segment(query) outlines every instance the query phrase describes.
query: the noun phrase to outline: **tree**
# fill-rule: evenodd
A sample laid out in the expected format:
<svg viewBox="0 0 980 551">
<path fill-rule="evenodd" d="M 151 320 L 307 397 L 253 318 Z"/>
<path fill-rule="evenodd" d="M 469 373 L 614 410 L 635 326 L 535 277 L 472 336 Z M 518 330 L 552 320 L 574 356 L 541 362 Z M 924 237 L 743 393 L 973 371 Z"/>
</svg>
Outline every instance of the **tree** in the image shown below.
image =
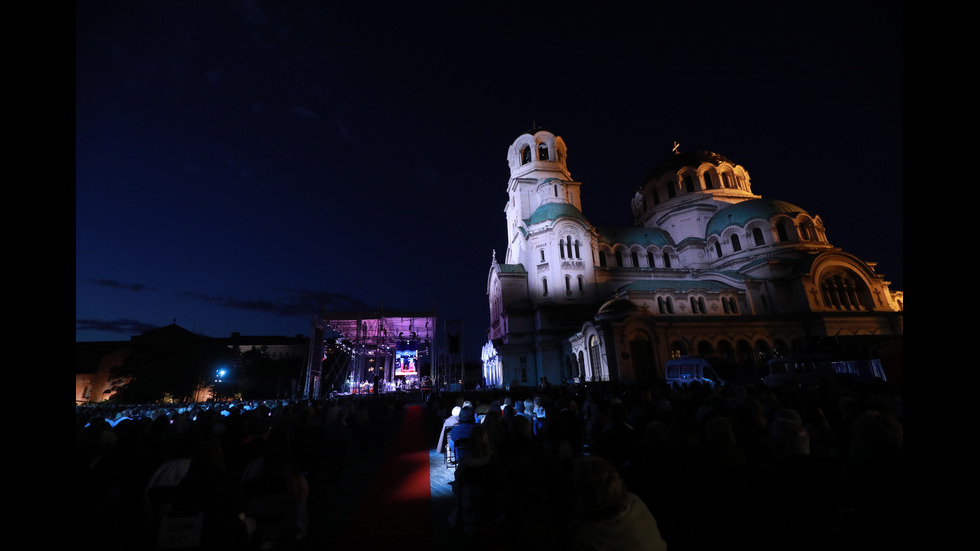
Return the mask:
<svg viewBox="0 0 980 551">
<path fill-rule="evenodd" d="M 230 363 L 230 351 L 218 342 L 177 328 L 180 332 L 172 330 L 166 333 L 147 334 L 135 339 L 130 352 L 124 361 L 111 371 L 109 383 L 111 389 L 117 391 L 111 400 L 127 403 L 149 403 L 159 401 L 168 396 L 177 401 L 192 401 L 199 387 L 211 385 L 216 367 Z"/>
</svg>

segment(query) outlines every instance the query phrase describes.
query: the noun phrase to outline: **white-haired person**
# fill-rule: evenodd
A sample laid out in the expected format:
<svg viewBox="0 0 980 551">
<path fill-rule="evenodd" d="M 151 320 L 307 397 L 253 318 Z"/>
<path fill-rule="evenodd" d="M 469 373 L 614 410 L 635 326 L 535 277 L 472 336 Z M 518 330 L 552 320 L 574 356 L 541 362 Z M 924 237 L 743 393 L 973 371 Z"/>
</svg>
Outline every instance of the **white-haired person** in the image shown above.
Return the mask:
<svg viewBox="0 0 980 551">
<path fill-rule="evenodd" d="M 451 411 L 451 415 L 445 419 L 439 434 L 438 444 L 436 449 L 441 453 L 446 453 L 447 439 L 446 441 L 447 428 L 453 427 L 459 423 L 459 415 L 461 410 L 461 406 L 455 406 Z"/>
</svg>

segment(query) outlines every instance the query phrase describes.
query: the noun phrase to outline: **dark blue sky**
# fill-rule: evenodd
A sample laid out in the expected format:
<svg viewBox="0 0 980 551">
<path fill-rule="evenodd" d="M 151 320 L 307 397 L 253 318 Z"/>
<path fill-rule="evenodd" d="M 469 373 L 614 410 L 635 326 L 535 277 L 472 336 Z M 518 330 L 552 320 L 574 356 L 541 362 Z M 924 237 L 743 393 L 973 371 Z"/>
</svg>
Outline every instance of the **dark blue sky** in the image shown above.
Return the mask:
<svg viewBox="0 0 980 551">
<path fill-rule="evenodd" d="M 830 242 L 873 263 L 895 289 L 903 290 L 903 24 L 901 7 L 885 2 L 803 3 L 688 3 L 637 10 L 603 2 L 602 10 L 554 6 L 554 13 L 511 6 L 491 12 L 448 4 L 440 10 L 401 2 L 385 8 L 339 8 L 318 0 L 169 2 L 80 1 L 76 3 L 76 340 L 124 340 L 149 328 L 173 322 L 208 336 L 310 334 L 310 321 L 321 305 L 340 310 L 437 310 L 440 320 L 464 320 L 464 359 L 477 359 L 488 320 L 486 279 L 493 250 L 504 252 L 508 146 L 534 123 L 565 138 L 572 177 L 582 182 L 583 212 L 593 223 L 630 225 L 629 202 L 646 171 L 669 154 L 675 139 L 683 150 L 706 149 L 724 155 L 748 169 L 756 194 L 793 203 L 824 219 Z"/>
</svg>

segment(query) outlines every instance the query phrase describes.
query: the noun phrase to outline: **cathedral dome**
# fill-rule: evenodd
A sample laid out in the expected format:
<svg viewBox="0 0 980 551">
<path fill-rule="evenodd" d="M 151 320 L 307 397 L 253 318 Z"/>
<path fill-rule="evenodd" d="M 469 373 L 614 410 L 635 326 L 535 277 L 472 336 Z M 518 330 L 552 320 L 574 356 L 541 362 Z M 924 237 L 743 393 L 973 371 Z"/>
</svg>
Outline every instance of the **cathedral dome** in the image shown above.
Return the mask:
<svg viewBox="0 0 980 551">
<path fill-rule="evenodd" d="M 745 227 L 746 224 L 755 219 L 770 220 L 777 214 L 784 214 L 794 217 L 799 214 L 807 214 L 803 209 L 790 203 L 778 200 L 754 199 L 741 202 L 725 208 L 716 213 L 709 221 L 706 228 L 705 237 L 715 234 L 719 235 L 728 227 L 732 226 Z"/>
<path fill-rule="evenodd" d="M 573 205 L 565 203 L 547 203 L 537 208 L 525 222 L 528 226 L 551 220 L 556 220 L 563 217 L 575 218 L 583 221 L 587 221 L 583 213 Z"/>
<path fill-rule="evenodd" d="M 665 174 L 670 173 L 676 174 L 681 168 L 688 167 L 698 168 L 703 164 L 708 163 L 717 166 L 723 163 L 732 165 L 736 164 L 724 156 L 708 151 L 689 151 L 675 154 L 656 165 L 648 172 L 644 181 L 647 182 L 658 179 Z"/>
</svg>

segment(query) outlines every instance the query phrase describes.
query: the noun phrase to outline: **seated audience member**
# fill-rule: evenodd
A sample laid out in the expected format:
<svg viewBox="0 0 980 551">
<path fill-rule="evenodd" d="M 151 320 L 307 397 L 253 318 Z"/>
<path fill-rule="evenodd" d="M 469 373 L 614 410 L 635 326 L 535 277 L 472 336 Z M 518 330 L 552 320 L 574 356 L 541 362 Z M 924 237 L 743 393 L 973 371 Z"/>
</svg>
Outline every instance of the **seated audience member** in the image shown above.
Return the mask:
<svg viewBox="0 0 980 551">
<path fill-rule="evenodd" d="M 472 406 L 463 406 L 459 415 L 459 422 L 450 432 L 451 445 L 455 453 L 457 462 L 462 462 L 465 457 L 466 452 L 465 445 L 456 445 L 462 441 L 468 441 L 473 428 L 477 426 L 474 412 Z"/>
<path fill-rule="evenodd" d="M 452 410 L 450 416 L 445 419 L 441 430 L 440 431 L 439 437 L 436 449 L 441 453 L 445 453 L 447 442 L 445 438 L 447 428 L 453 427 L 459 423 L 459 415 L 462 408 L 459 406 L 455 406 Z"/>
<path fill-rule="evenodd" d="M 609 461 L 597 456 L 580 456 L 573 461 L 572 483 L 576 504 L 576 520 L 570 525 L 569 548 L 574 551 L 582 550 L 623 551 L 666 551 L 667 545 L 661 536 L 656 520 L 641 499 L 629 491 L 616 469 Z"/>
</svg>

